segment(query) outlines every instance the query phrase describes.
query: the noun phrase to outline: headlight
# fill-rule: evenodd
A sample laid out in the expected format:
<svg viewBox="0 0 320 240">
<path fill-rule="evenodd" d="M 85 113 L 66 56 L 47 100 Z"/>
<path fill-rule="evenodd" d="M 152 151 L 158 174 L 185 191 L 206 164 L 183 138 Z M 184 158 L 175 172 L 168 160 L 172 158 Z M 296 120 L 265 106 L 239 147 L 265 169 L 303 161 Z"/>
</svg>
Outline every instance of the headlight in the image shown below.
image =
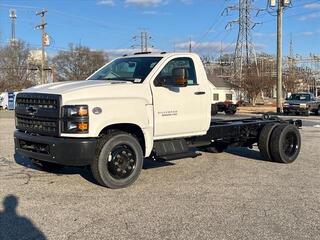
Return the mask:
<svg viewBox="0 0 320 240">
<path fill-rule="evenodd" d="M 66 106 L 62 106 L 62 132 L 65 133 L 88 133 L 89 129 L 89 115 L 88 106 L 86 105 L 70 105 Z"/>
<path fill-rule="evenodd" d="M 300 104 L 300 108 L 307 108 L 307 104 Z"/>
<path fill-rule="evenodd" d="M 287 103 L 284 103 L 283 106 L 289 106 L 291 104 Z"/>
</svg>

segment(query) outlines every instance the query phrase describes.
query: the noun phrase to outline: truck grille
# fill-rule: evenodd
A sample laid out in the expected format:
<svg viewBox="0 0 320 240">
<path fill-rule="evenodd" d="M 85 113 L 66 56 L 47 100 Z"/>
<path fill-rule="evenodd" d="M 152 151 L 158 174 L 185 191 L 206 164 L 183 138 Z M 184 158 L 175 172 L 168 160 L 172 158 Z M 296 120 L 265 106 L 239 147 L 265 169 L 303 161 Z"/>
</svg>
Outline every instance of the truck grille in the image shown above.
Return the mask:
<svg viewBox="0 0 320 240">
<path fill-rule="evenodd" d="M 57 131 L 58 123 L 55 121 L 49 120 L 37 119 L 29 118 L 28 116 L 18 115 L 17 118 L 17 128 L 20 129 L 25 129 L 31 132 L 43 132 L 54 133 Z"/>
<path fill-rule="evenodd" d="M 59 134 L 60 105 L 60 95 L 48 94 L 24 93 L 20 93 L 17 95 L 15 112 L 16 114 L 16 127 L 17 129 L 31 133 L 35 133 L 43 135 L 58 136 Z"/>
<path fill-rule="evenodd" d="M 51 109 L 56 109 L 58 108 L 58 104 L 57 100 L 49 99 L 40 99 L 24 98 L 20 98 L 16 100 L 16 106 L 23 107 L 34 106 L 38 108 Z"/>
</svg>

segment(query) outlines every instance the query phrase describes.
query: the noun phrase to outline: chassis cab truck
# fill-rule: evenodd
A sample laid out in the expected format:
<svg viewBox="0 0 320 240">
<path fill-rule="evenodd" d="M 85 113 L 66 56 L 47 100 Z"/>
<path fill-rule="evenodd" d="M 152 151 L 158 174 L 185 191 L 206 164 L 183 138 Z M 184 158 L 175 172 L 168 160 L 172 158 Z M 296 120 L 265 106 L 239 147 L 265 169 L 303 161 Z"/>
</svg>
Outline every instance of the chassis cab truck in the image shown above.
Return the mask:
<svg viewBox="0 0 320 240">
<path fill-rule="evenodd" d="M 257 142 L 263 158 L 283 163 L 291 163 L 298 157 L 301 144 L 300 135 L 297 127 L 301 126 L 301 121 L 284 121 L 275 117 L 263 117 L 238 120 L 216 121 L 211 119 L 211 109 L 213 86 L 208 80 L 200 58 L 196 54 L 186 53 L 164 53 L 162 54 L 141 54 L 119 58 L 104 66 L 84 81 L 60 82 L 32 87 L 18 94 L 16 101 L 16 130 L 14 134 L 16 152 L 30 158 L 48 170 L 60 166 L 90 166 L 94 177 L 99 184 L 111 188 L 123 188 L 133 183 L 139 176 L 145 158 L 168 160 L 195 156 L 199 155 L 193 150 L 198 147 L 211 152 L 221 152 L 229 146 L 251 147 Z"/>
</svg>

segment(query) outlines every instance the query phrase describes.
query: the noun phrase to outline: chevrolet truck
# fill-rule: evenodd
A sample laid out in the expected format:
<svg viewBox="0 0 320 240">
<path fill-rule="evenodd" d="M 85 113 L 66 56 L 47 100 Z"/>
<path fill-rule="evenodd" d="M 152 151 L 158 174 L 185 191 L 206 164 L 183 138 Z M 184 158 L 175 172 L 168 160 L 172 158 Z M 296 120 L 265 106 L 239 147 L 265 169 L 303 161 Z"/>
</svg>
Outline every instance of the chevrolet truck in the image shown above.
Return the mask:
<svg viewBox="0 0 320 240">
<path fill-rule="evenodd" d="M 320 100 L 316 98 L 315 97 L 312 93 L 294 93 L 288 98 L 287 98 L 283 105 L 283 108 L 284 114 L 288 115 L 288 114 L 292 113 L 297 114 L 301 114 L 307 116 L 309 116 L 312 112 L 316 115 L 320 115 Z"/>
<path fill-rule="evenodd" d="M 198 156 L 197 147 L 213 152 L 222 152 L 229 146 L 249 147 L 258 144 L 262 157 L 267 160 L 283 163 L 291 163 L 299 156 L 301 140 L 298 128 L 303 124 L 298 120 L 284 120 L 266 115 L 254 118 L 230 120 L 214 120 L 211 116 L 211 109 L 214 87 L 208 80 L 200 56 L 190 53 L 160 53 L 158 54 L 139 54 L 118 58 L 102 67 L 84 81 L 59 82 L 35 86 L 19 93 L 16 100 L 16 129 L 14 136 L 16 153 L 28 157 L 47 169 L 65 165 L 70 166 L 90 166 L 92 173 L 98 184 L 111 188 L 124 188 L 135 182 L 141 171 L 145 158 L 167 160 Z"/>
</svg>

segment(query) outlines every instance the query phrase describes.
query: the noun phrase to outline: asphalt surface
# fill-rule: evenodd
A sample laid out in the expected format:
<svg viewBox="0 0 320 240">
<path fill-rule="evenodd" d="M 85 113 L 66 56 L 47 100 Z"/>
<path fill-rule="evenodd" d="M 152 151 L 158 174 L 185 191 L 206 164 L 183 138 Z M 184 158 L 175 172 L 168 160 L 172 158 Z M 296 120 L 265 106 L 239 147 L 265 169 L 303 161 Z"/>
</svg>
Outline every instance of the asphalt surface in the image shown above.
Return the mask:
<svg viewBox="0 0 320 240">
<path fill-rule="evenodd" d="M 184 159 L 165 163 L 145 162 L 143 170 L 137 182 L 129 188 L 118 190 L 111 190 L 96 185 L 89 171 L 85 169 L 68 167 L 59 172 L 49 173 L 40 170 L 27 159 L 14 154 L 13 143 L 14 119 L 9 116 L 0 119 L 0 202 L 0 239 L 155 239 L 306 239 L 320 239 L 320 128 L 316 127 L 320 122 L 316 117 L 310 117 L 306 122 L 311 124 L 301 130 L 303 144 L 299 158 L 292 164 L 288 165 L 262 161 L 256 147 L 252 150 L 234 148 L 220 154 L 203 153 L 200 157 L 193 159 Z"/>
</svg>

